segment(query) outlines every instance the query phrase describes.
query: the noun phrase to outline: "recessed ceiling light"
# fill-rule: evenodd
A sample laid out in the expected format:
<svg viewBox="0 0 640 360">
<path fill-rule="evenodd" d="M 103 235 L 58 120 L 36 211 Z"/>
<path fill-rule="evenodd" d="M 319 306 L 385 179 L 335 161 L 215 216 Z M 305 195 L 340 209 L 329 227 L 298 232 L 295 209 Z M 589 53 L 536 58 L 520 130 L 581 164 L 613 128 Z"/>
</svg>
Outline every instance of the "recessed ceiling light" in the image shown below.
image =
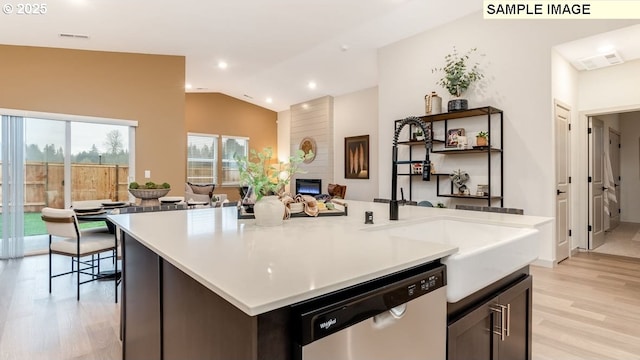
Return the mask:
<svg viewBox="0 0 640 360">
<path fill-rule="evenodd" d="M 219 61 L 218 64 L 218 68 L 222 69 L 226 69 L 228 66 L 228 64 L 224 61 Z"/>
<path fill-rule="evenodd" d="M 273 99 L 271 97 L 267 97 L 265 101 L 270 104 L 273 103 Z"/>
<path fill-rule="evenodd" d="M 192 89 L 192 85 L 187 83 L 186 85 L 185 83 L 185 89 L 190 90 L 188 89 Z"/>
<path fill-rule="evenodd" d="M 344 52 L 348 51 L 350 49 L 349 45 L 345 44 L 343 44 L 342 46 L 341 44 L 340 50 Z"/>
<path fill-rule="evenodd" d="M 316 82 L 312 81 L 311 80 L 308 84 L 308 88 L 313 90 L 317 88 L 317 86 Z"/>
</svg>

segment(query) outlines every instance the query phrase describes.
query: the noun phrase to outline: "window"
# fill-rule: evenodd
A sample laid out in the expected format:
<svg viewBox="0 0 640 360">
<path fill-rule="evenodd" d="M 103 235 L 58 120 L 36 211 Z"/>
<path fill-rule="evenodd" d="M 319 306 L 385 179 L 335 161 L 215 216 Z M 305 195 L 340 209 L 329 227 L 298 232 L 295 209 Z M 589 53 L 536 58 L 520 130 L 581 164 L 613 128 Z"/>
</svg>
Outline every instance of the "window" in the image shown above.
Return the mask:
<svg viewBox="0 0 640 360">
<path fill-rule="evenodd" d="M 239 185 L 239 175 L 237 163 L 235 160 L 235 156 L 248 156 L 249 138 L 237 137 L 223 136 L 222 139 L 223 150 L 222 163 L 222 185 Z"/>
<path fill-rule="evenodd" d="M 192 134 L 188 134 L 187 165 L 187 181 L 194 183 L 212 183 L 217 184 L 218 179 L 217 174 L 218 144 L 218 135 Z"/>
</svg>

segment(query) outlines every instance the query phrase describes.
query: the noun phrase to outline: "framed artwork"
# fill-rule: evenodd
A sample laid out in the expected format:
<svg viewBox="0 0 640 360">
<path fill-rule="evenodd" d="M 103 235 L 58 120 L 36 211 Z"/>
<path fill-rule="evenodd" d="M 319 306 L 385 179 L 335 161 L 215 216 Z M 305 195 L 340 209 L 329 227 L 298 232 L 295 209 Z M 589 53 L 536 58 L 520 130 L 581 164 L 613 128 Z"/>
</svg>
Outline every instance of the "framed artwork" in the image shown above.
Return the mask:
<svg viewBox="0 0 640 360">
<path fill-rule="evenodd" d="M 345 178 L 350 179 L 369 179 L 369 135 L 361 135 L 363 136 L 345 137 Z"/>
<path fill-rule="evenodd" d="M 457 128 L 455 129 L 449 129 L 447 132 L 447 136 L 445 144 L 446 149 L 447 148 L 453 148 L 458 147 L 458 136 L 465 136 L 465 132 L 464 128 Z"/>
</svg>

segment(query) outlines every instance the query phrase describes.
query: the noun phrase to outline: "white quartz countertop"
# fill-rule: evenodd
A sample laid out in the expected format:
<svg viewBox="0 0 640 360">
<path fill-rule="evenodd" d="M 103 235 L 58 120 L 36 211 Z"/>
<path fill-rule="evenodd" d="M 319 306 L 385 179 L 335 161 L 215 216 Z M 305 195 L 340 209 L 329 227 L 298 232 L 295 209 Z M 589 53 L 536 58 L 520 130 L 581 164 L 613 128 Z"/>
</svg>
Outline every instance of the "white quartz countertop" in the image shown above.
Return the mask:
<svg viewBox="0 0 640 360">
<path fill-rule="evenodd" d="M 362 231 L 373 227 L 409 223 L 435 217 L 462 218 L 480 222 L 513 226 L 534 227 L 548 221 L 547 218 L 408 206 L 400 207 L 400 221 L 388 221 L 389 204 L 348 201 L 348 216 L 334 216 L 311 218 L 295 218 L 285 221 L 282 226 L 260 227 L 255 225 L 253 220 L 238 220 L 236 207 L 153 212 L 132 214 L 110 215 L 109 219 L 126 232 L 163 258 L 249 315 L 253 316 L 411 267 L 442 258 L 456 252 L 457 248 L 449 244 L 392 236 L 382 232 Z M 374 211 L 374 225 L 364 225 L 364 211 Z"/>
</svg>

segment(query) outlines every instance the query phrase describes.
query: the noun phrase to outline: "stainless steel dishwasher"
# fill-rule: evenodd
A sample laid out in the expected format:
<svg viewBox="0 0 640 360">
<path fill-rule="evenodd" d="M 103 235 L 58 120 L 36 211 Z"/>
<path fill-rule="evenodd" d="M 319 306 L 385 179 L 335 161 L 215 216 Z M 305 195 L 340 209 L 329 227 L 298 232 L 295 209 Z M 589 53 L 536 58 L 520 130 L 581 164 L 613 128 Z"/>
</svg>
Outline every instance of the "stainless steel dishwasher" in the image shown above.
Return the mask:
<svg viewBox="0 0 640 360">
<path fill-rule="evenodd" d="M 431 263 L 390 275 L 293 306 L 294 321 L 293 328 L 295 332 L 296 344 L 294 359 L 314 360 L 318 359 L 381 360 L 435 359 L 442 360 L 446 359 L 446 267 L 438 263 Z"/>
</svg>

